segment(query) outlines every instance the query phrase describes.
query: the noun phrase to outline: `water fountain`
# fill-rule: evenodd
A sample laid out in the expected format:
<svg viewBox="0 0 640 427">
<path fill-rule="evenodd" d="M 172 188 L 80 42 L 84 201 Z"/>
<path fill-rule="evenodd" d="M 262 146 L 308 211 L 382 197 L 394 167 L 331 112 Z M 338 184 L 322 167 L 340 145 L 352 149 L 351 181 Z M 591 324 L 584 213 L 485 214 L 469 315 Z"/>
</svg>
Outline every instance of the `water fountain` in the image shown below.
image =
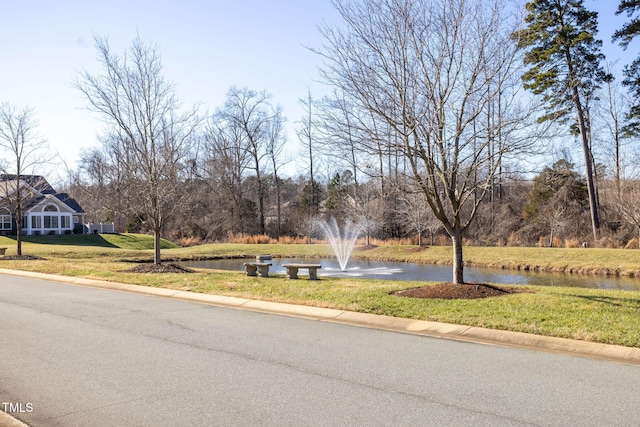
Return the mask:
<svg viewBox="0 0 640 427">
<path fill-rule="evenodd" d="M 346 267 L 350 256 L 361 230 L 361 226 L 349 220 L 345 222 L 342 233 L 335 218 L 331 217 L 328 221 L 320 220 L 317 222 L 324 232 L 327 239 L 332 247 L 340 266 L 341 271 L 346 271 Z"/>
</svg>

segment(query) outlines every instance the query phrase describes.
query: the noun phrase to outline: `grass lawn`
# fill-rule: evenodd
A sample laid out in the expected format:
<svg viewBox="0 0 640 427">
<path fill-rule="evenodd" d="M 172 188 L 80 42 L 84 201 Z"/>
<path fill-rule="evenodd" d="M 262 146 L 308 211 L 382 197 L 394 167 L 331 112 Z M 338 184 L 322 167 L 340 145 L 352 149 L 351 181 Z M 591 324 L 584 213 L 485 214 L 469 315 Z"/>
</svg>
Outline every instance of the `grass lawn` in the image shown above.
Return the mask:
<svg viewBox="0 0 640 427">
<path fill-rule="evenodd" d="M 317 281 L 301 280 L 293 281 L 280 277 L 248 277 L 240 272 L 198 270 L 192 274 L 138 274 L 122 272 L 132 266 L 132 261 L 152 260 L 153 239 L 149 236 L 133 235 L 93 235 L 89 236 L 44 236 L 25 239 L 22 253 L 43 257 L 47 260 L 1 260 L 0 268 L 33 271 L 232 296 L 315 306 L 425 320 L 438 321 L 636 347 L 640 347 L 640 291 L 600 290 L 569 287 L 526 287 L 533 292 L 476 300 L 451 300 L 403 298 L 390 295 L 392 291 L 429 284 L 425 282 L 403 282 L 342 278 L 322 278 Z M 640 275 L 640 252 L 632 250 L 591 249 L 503 248 L 465 247 L 465 258 L 470 265 L 555 271 L 607 272 L 617 274 Z M 261 254 L 304 257 L 325 256 L 331 252 L 327 245 L 263 245 L 217 244 L 180 248 L 165 240 L 162 253 L 164 259 L 189 259 L 246 256 Z M 354 255 L 372 259 L 447 264 L 451 257 L 451 247 L 431 247 L 427 249 L 397 246 L 357 248 Z M 15 254 L 15 240 L 0 236 L 0 246 L 8 248 L 7 255 Z"/>
</svg>

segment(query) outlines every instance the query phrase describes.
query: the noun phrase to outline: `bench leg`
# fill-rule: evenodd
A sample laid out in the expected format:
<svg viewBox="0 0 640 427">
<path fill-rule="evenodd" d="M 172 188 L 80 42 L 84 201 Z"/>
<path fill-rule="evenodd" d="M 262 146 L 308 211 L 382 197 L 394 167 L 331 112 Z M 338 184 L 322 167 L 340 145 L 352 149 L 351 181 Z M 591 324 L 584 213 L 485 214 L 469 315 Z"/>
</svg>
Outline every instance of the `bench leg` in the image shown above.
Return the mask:
<svg viewBox="0 0 640 427">
<path fill-rule="evenodd" d="M 298 279 L 298 268 L 294 267 L 287 267 L 287 278 L 290 279 Z"/>
<path fill-rule="evenodd" d="M 270 266 L 258 266 L 258 271 L 261 277 L 268 277 L 269 267 Z"/>
<path fill-rule="evenodd" d="M 254 265 L 245 265 L 246 273 L 247 271 L 247 276 L 257 276 L 256 271 L 257 273 L 257 267 Z"/>
<path fill-rule="evenodd" d="M 315 268 L 309 268 L 309 279 L 312 280 L 317 280 L 317 269 Z"/>
</svg>

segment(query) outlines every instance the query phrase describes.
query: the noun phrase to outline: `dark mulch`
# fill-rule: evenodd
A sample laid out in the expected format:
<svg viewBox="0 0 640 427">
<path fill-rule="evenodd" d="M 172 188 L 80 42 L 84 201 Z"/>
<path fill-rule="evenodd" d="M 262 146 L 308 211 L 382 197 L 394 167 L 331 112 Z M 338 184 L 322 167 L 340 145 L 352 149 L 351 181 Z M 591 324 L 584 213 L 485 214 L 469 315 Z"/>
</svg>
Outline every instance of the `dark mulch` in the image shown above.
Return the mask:
<svg viewBox="0 0 640 427">
<path fill-rule="evenodd" d="M 392 295 L 414 298 L 452 299 L 474 299 L 500 296 L 524 292 L 528 290 L 515 288 L 501 288 L 497 286 L 486 284 L 476 284 L 472 283 L 466 284 L 454 284 L 450 282 L 436 284 L 433 286 L 426 286 L 401 290 L 392 292 Z"/>
<path fill-rule="evenodd" d="M 46 260 L 46 258 L 38 257 L 40 256 L 28 255 L 8 255 L 0 257 L 0 260 Z"/>
<path fill-rule="evenodd" d="M 121 272 L 134 273 L 193 273 L 195 270 L 175 264 L 171 263 L 153 264 L 155 263 L 145 263 L 134 266 L 134 267 L 126 270 L 122 270 Z"/>
</svg>

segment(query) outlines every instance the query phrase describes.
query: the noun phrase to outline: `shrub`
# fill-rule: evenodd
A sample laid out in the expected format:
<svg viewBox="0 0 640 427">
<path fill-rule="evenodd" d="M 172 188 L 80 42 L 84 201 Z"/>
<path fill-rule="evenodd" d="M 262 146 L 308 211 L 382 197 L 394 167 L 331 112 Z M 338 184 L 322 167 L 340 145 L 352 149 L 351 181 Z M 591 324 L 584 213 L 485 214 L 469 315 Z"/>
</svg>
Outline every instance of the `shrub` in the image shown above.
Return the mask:
<svg viewBox="0 0 640 427">
<path fill-rule="evenodd" d="M 581 244 L 579 240 L 577 239 L 566 239 L 565 242 L 565 248 L 576 248 L 581 247 Z"/>
</svg>

